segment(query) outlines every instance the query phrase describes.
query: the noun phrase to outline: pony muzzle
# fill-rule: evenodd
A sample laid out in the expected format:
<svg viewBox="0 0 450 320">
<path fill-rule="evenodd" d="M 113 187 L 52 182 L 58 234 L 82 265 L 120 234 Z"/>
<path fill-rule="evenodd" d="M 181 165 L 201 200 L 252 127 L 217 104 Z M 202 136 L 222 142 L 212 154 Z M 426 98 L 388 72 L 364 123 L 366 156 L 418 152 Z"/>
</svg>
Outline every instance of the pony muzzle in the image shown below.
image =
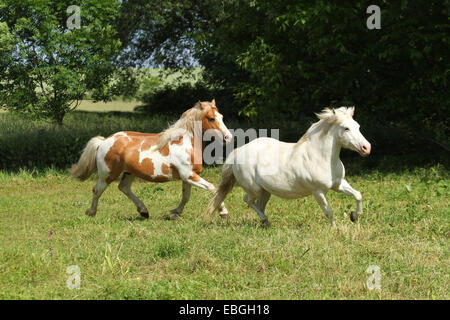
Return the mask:
<svg viewBox="0 0 450 320">
<path fill-rule="evenodd" d="M 359 152 L 361 156 L 366 157 L 371 153 L 371 144 L 369 143 L 361 145 L 358 149 L 358 153 Z"/>
<path fill-rule="evenodd" d="M 232 141 L 233 137 L 231 133 L 227 133 L 229 134 L 225 134 L 223 137 L 224 142 L 228 144 L 229 143 Z"/>
</svg>

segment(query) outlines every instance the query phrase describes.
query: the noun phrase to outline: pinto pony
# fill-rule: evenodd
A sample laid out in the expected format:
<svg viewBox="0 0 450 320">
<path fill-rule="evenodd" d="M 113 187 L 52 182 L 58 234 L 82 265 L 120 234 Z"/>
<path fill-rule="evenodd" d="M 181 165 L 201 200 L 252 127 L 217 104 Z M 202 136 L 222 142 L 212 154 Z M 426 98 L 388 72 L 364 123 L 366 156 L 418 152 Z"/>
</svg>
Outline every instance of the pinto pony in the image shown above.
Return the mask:
<svg viewBox="0 0 450 320">
<path fill-rule="evenodd" d="M 344 166 L 339 157 L 341 147 L 357 151 L 362 156 L 368 156 L 371 151 L 371 145 L 359 131 L 359 124 L 353 119 L 354 107 L 342 107 L 337 109 L 331 109 L 327 108 L 317 115 L 320 120 L 311 126 L 297 143 L 286 143 L 270 138 L 258 138 L 245 145 L 234 150 L 228 156 L 222 169 L 222 179 L 219 187 L 206 213 L 211 214 L 220 207 L 227 194 L 231 191 L 235 183 L 242 187 L 246 193 L 244 200 L 259 216 L 263 225 L 268 225 L 268 220 L 265 214 L 265 208 L 271 194 L 284 198 L 301 198 L 312 194 L 333 226 L 335 225 L 332 211 L 325 198 L 326 193 L 331 189 L 354 197 L 356 201 L 356 212 L 351 212 L 350 217 L 353 222 L 362 212 L 362 197 L 360 192 L 352 188 L 345 178 Z"/>
<path fill-rule="evenodd" d="M 199 102 L 193 107 L 182 114 L 181 118 L 160 134 L 124 131 L 116 133 L 106 138 L 102 137 L 94 137 L 87 144 L 77 164 L 72 167 L 71 175 L 83 181 L 87 179 L 97 167 L 98 171 L 98 180 L 93 190 L 93 197 L 91 206 L 85 213 L 90 216 L 95 216 L 97 209 L 98 201 L 105 189 L 123 173 L 121 180 L 118 187 L 136 206 L 141 216 L 149 218 L 148 210 L 144 204 L 131 190 L 132 181 L 137 177 L 152 182 L 165 182 L 173 180 L 182 180 L 182 199 L 177 208 L 171 210 L 174 219 L 180 215 L 189 199 L 192 185 L 205 189 L 213 193 L 216 189 L 213 185 L 199 176 L 202 170 L 203 133 L 207 130 L 212 130 L 227 143 L 232 140 L 232 135 L 222 121 L 223 117 L 219 112 L 214 99 L 210 102 Z M 227 211 L 223 203 L 218 210 L 223 217 L 227 216 Z"/>
</svg>

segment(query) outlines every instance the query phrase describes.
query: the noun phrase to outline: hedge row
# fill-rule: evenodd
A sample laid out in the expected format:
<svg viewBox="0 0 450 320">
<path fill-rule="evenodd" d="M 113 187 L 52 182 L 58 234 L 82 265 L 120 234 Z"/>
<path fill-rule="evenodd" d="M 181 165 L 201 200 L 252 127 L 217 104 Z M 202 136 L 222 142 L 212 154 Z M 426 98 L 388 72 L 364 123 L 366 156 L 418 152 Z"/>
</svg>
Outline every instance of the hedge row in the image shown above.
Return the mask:
<svg viewBox="0 0 450 320">
<path fill-rule="evenodd" d="M 120 112 L 106 113 L 76 112 L 65 117 L 65 125 L 61 128 L 56 128 L 47 122 L 26 119 L 19 116 L 6 113 L 0 113 L 0 170 L 38 169 L 52 168 L 65 170 L 76 163 L 85 145 L 90 138 L 97 135 L 108 136 L 113 133 L 124 130 L 147 132 L 160 132 L 172 121 L 180 116 L 161 116 L 154 112 L 152 116 L 144 113 L 124 113 Z M 394 170 L 403 166 L 411 166 L 440 163 L 448 166 L 449 154 L 438 146 L 412 133 L 407 133 L 386 124 L 380 124 L 357 114 L 355 116 L 361 125 L 361 132 L 372 144 L 372 156 L 363 159 L 353 152 L 344 151 L 340 154 L 346 163 L 351 162 L 359 164 L 366 168 L 388 169 Z M 279 138 L 284 141 L 293 142 L 297 141 L 307 129 L 316 119 L 310 116 L 301 119 L 281 120 L 266 120 L 255 123 L 224 117 L 224 121 L 230 129 L 240 128 L 244 129 L 251 128 L 278 128 L 280 134 Z"/>
<path fill-rule="evenodd" d="M 167 117 L 154 116 L 150 118 L 141 114 L 119 113 L 98 113 L 76 112 L 66 117 L 64 126 L 60 128 L 48 123 L 41 121 L 26 119 L 19 116 L 5 113 L 0 114 L 0 170 L 16 170 L 22 168 L 38 169 L 49 168 L 66 169 L 72 164 L 77 162 L 82 150 L 90 138 L 97 135 L 108 136 L 113 133 L 124 130 L 151 132 L 159 132 L 166 126 L 168 121 Z"/>
</svg>

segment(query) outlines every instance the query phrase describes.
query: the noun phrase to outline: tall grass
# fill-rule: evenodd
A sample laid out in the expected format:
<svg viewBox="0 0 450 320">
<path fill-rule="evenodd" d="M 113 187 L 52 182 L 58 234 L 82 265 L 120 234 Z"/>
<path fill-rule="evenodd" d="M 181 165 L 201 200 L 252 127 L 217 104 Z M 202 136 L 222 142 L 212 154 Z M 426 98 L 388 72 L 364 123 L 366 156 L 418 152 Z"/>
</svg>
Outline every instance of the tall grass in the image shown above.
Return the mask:
<svg viewBox="0 0 450 320">
<path fill-rule="evenodd" d="M 12 114 L 6 113 L 0 114 L 0 170 L 17 170 L 21 168 L 30 168 L 39 169 L 51 168 L 64 169 L 72 163 L 76 162 L 84 146 L 90 138 L 97 135 L 108 136 L 118 131 L 124 130 L 150 132 L 160 132 L 171 119 L 160 115 L 148 116 L 138 114 L 119 112 L 100 113 L 84 112 L 75 112 L 65 117 L 65 123 L 62 128 L 53 126 L 52 124 L 42 120 L 31 120 Z"/>
</svg>

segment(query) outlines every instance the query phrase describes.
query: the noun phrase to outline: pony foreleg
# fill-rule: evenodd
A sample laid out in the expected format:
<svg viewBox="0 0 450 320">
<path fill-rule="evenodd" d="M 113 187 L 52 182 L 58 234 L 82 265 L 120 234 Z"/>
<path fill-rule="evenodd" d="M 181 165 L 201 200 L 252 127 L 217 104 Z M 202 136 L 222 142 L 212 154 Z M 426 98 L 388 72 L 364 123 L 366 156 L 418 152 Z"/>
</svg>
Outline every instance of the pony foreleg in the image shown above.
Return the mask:
<svg viewBox="0 0 450 320">
<path fill-rule="evenodd" d="M 343 179 L 340 184 L 337 188 L 336 191 L 343 193 L 347 195 L 353 196 L 356 201 L 356 212 L 354 212 L 354 211 L 350 213 L 350 218 L 353 222 L 357 220 L 358 216 L 362 214 L 362 196 L 360 192 L 352 188 L 348 182 L 344 179 Z"/>
<path fill-rule="evenodd" d="M 134 176 L 128 173 L 124 173 L 120 183 L 119 183 L 118 187 L 120 191 L 121 191 L 135 204 L 140 215 L 145 218 L 149 218 L 148 210 L 145 205 L 131 190 L 131 185 L 134 180 Z"/>
<path fill-rule="evenodd" d="M 214 194 L 216 190 L 215 186 L 211 183 L 207 181 L 200 177 L 197 173 L 193 172 L 186 176 L 181 176 L 181 179 L 185 182 L 198 187 L 206 190 Z M 222 202 L 219 208 L 219 213 L 222 218 L 228 218 L 228 211 L 225 206 L 223 202 Z"/>
<path fill-rule="evenodd" d="M 191 190 L 192 185 L 188 183 L 183 181 L 182 184 L 182 199 L 177 208 L 171 210 L 170 212 L 173 214 L 172 219 L 177 219 L 181 214 L 187 202 L 189 201 Z"/>
<path fill-rule="evenodd" d="M 329 219 L 330 223 L 334 228 L 335 226 L 335 221 L 334 223 L 333 213 L 331 207 L 328 206 L 327 201 L 325 195 L 326 194 L 322 192 L 313 193 L 316 200 L 317 201 L 326 217 Z"/>
</svg>

